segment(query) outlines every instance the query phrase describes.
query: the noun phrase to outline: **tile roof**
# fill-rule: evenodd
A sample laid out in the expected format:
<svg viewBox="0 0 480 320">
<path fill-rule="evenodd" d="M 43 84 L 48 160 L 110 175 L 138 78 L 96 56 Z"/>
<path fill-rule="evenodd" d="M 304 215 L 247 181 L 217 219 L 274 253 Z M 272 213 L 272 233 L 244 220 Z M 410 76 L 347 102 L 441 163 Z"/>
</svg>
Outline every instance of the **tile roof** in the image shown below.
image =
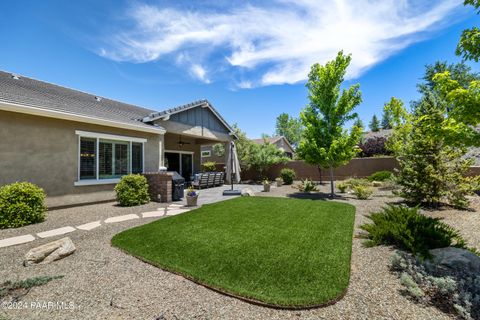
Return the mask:
<svg viewBox="0 0 480 320">
<path fill-rule="evenodd" d="M 129 124 L 133 124 L 137 126 L 153 127 L 152 125 L 143 123 L 141 119 L 155 110 L 148 109 L 83 92 L 67 88 L 22 76 L 13 75 L 10 73 L 0 71 L 0 102 L 12 103 L 54 111 L 58 111 L 75 115 L 86 116 Z"/>
</svg>

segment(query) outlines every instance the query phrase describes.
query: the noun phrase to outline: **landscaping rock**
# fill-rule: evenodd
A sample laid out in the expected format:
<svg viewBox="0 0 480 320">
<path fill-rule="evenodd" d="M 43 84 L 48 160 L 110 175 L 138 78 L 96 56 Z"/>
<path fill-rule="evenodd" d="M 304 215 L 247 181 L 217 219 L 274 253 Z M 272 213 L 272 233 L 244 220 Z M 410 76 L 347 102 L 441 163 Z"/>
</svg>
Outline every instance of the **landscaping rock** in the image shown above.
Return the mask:
<svg viewBox="0 0 480 320">
<path fill-rule="evenodd" d="M 43 245 L 32 249 L 25 255 L 24 266 L 27 266 L 37 264 L 46 264 L 63 258 L 73 253 L 76 249 L 73 243 L 69 237 L 63 238 Z"/>
<path fill-rule="evenodd" d="M 373 181 L 372 184 L 373 187 L 380 187 L 382 186 L 382 182 L 378 181 Z"/>
<path fill-rule="evenodd" d="M 474 275 L 480 273 L 480 257 L 467 250 L 453 247 L 433 249 L 428 252 L 432 255 L 432 260 L 425 260 L 425 267 L 436 276 L 451 276 L 456 277 L 464 275 Z"/>
<path fill-rule="evenodd" d="M 244 188 L 243 190 L 242 188 L 241 195 L 242 196 L 255 196 L 255 195 L 252 189 L 250 188 Z"/>
</svg>

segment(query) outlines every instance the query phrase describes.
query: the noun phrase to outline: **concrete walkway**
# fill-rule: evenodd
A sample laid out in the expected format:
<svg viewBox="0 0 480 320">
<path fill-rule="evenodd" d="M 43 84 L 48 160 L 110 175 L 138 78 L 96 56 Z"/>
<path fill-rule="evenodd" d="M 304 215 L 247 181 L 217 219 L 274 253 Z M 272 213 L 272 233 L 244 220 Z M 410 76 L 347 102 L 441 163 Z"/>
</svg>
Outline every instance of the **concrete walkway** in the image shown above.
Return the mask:
<svg viewBox="0 0 480 320">
<path fill-rule="evenodd" d="M 79 230 L 88 231 L 92 230 L 105 224 L 117 223 L 137 219 L 142 219 L 155 217 L 170 216 L 179 214 L 190 211 L 192 209 L 178 204 L 170 204 L 169 206 L 157 208 L 157 211 L 145 212 L 139 215 L 135 214 L 129 214 L 112 217 L 102 220 L 104 221 L 99 220 L 79 225 L 75 227 L 69 226 L 62 227 L 41 232 L 39 232 L 34 235 L 30 234 L 7 238 L 0 240 L 0 248 L 5 247 L 22 244 L 34 241 L 38 239 L 42 239 L 52 237 L 63 235 Z"/>
<path fill-rule="evenodd" d="M 186 207 L 186 197 L 181 200 L 170 204 L 166 207 L 159 203 L 159 208 L 154 211 L 141 212 L 140 214 L 133 213 L 104 218 L 100 220 L 80 222 L 81 224 L 74 226 L 67 226 L 57 225 L 52 229 L 39 232 L 32 232 L 29 234 L 0 239 L 0 248 L 27 243 L 37 240 L 64 235 L 81 230 L 87 232 L 107 224 L 118 223 L 138 219 L 157 218 L 165 216 L 171 216 L 183 213 L 199 207 L 205 204 L 213 203 L 234 198 L 239 196 L 223 196 L 223 191 L 231 188 L 228 184 L 224 186 L 199 190 L 198 207 Z M 260 185 L 234 185 L 234 189 L 241 190 L 245 188 L 250 188 L 255 193 L 259 192 L 264 188 Z M 185 195 L 187 191 L 185 189 Z"/>
</svg>

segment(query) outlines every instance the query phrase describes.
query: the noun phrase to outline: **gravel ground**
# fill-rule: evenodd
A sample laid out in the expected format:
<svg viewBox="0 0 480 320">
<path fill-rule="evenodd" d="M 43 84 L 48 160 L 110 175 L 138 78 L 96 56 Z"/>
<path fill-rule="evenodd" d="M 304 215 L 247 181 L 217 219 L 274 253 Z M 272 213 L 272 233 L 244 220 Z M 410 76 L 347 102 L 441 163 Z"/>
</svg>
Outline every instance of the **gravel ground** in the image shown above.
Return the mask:
<svg viewBox="0 0 480 320">
<path fill-rule="evenodd" d="M 78 250 L 73 255 L 49 265 L 40 265 L 26 268 L 22 266 L 23 254 L 31 248 L 52 240 L 46 239 L 27 244 L 0 249 L 0 279 L 10 280 L 23 279 L 40 275 L 64 275 L 64 278 L 55 280 L 43 286 L 34 288 L 21 300 L 29 306 L 31 302 L 56 301 L 75 304 L 73 310 L 46 310 L 27 308 L 16 310 L 0 310 L 0 320 L 2 315 L 10 319 L 198 319 L 452 319 L 434 308 L 420 306 L 409 300 L 400 293 L 401 286 L 396 276 L 389 272 L 389 259 L 393 249 L 386 247 L 364 248 L 361 239 L 353 238 L 351 281 L 346 296 L 334 305 L 324 308 L 299 311 L 277 310 L 253 305 L 212 291 L 187 280 L 144 263 L 109 246 L 111 237 L 121 231 L 153 220 L 141 219 L 102 226 L 92 231 L 76 231 L 70 235 Z M 68 221 L 55 227 L 72 224 L 77 215 L 89 215 L 89 221 L 105 215 L 116 215 L 146 211 L 156 208 L 158 204 L 126 209 L 106 204 L 102 205 L 67 209 L 50 215 L 49 220 Z M 355 223 L 357 227 L 367 220 L 363 215 L 378 209 L 387 202 L 399 201 L 387 192 L 377 191 L 373 199 L 362 201 L 354 199 L 348 195 L 336 200 L 351 203 L 357 207 Z M 464 223 L 453 217 L 452 221 L 473 231 L 479 223 L 473 212 L 463 213 Z M 271 192 L 262 196 L 284 196 L 296 191 L 289 186 L 273 188 Z M 0 238 L 6 237 L 6 231 L 11 236 L 28 233 L 38 226 L 31 226 L 18 229 L 0 231 Z M 39 232 L 51 228 L 54 223 L 47 220 Z M 447 211 L 441 211 L 440 215 L 451 216 Z M 468 235 L 469 231 L 465 231 L 466 240 L 471 240 Z M 322 191 L 329 187 L 322 185 Z"/>
</svg>

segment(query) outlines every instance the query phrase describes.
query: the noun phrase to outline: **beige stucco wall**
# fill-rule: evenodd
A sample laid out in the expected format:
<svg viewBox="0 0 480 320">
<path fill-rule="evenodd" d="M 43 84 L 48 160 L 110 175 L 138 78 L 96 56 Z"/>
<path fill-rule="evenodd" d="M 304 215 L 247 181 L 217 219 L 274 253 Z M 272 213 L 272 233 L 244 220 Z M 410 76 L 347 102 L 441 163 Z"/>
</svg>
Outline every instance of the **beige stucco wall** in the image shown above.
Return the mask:
<svg viewBox="0 0 480 320">
<path fill-rule="evenodd" d="M 169 120 L 168 121 L 158 120 L 154 122 L 154 123 L 159 125 L 166 129 L 167 133 L 165 135 L 165 150 L 193 152 L 194 172 L 201 172 L 201 146 L 207 144 L 212 144 L 222 142 L 227 142 L 232 140 L 232 136 L 224 133 L 217 132 L 201 126 L 191 126 Z M 186 144 L 180 147 L 178 143 L 180 136 L 182 141 L 191 143 L 190 144 Z"/>
<path fill-rule="evenodd" d="M 129 130 L 50 118 L 3 111 L 0 111 L 0 185 L 11 183 L 17 181 L 28 181 L 36 184 L 44 188 L 47 194 L 47 205 L 52 206 L 57 206 L 109 200 L 114 200 L 113 185 L 81 186 L 74 186 L 78 172 L 78 137 L 74 130 L 78 130 L 127 136 L 147 139 L 145 146 L 145 171 L 157 171 L 161 157 L 161 150 L 164 136 L 151 133 L 146 133 Z"/>
</svg>

